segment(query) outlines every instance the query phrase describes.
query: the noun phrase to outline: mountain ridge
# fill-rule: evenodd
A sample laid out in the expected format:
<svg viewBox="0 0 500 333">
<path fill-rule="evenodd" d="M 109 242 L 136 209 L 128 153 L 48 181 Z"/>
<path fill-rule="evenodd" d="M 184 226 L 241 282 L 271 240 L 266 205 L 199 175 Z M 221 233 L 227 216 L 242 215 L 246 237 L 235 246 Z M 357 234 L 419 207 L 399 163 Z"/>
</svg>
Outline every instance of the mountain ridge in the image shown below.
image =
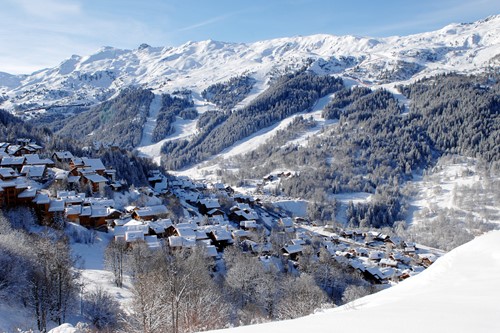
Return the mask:
<svg viewBox="0 0 500 333">
<path fill-rule="evenodd" d="M 345 35 L 339 36 L 324 34 L 279 38 L 249 43 L 235 43 L 210 40 L 185 43 L 177 47 L 153 47 L 145 44 L 133 50 L 121 49 L 108 46 L 101 48 L 93 54 L 84 56 L 74 55 L 64 60 L 57 66 L 37 71 L 27 75 L 0 74 L 0 107 L 12 111 L 57 104 L 70 104 L 76 102 L 92 105 L 111 98 L 126 86 L 135 85 L 151 89 L 160 93 L 188 89 L 198 94 L 212 84 L 225 81 L 235 76 L 249 74 L 258 81 L 259 91 L 263 91 L 274 77 L 306 65 L 319 74 L 346 76 L 368 84 L 385 84 L 403 81 L 444 72 L 457 71 L 468 73 L 487 70 L 491 67 L 496 68 L 500 62 L 500 15 L 496 15 L 471 23 L 451 24 L 435 31 L 403 36 L 376 38 Z"/>
</svg>

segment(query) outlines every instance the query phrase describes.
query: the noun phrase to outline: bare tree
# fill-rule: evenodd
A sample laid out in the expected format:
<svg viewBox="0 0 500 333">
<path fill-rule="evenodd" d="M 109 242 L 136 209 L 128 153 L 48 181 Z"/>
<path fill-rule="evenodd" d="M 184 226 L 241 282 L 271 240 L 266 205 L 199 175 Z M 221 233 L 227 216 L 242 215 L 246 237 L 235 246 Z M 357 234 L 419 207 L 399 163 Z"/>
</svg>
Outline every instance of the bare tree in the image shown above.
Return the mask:
<svg viewBox="0 0 500 333">
<path fill-rule="evenodd" d="M 127 248 L 127 243 L 123 240 L 112 240 L 108 245 L 105 251 L 105 264 L 106 268 L 112 271 L 114 276 L 114 281 L 117 287 L 123 288 L 123 277 L 125 261 L 125 257 Z"/>
</svg>

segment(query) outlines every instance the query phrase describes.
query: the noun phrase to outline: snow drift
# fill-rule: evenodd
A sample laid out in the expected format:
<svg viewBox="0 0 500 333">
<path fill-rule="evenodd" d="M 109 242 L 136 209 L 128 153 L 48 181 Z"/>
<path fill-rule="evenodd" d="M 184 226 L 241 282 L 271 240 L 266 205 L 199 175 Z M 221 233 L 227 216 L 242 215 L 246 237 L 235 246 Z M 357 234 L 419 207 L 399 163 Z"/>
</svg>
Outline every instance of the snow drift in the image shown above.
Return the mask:
<svg viewBox="0 0 500 333">
<path fill-rule="evenodd" d="M 364 332 L 387 332 L 399 330 L 406 332 L 500 332 L 500 321 L 498 317 L 500 306 L 500 231 L 493 231 L 451 251 L 422 273 L 386 290 L 360 299 L 339 308 L 328 310 L 298 319 L 235 328 L 217 331 L 221 333 L 270 332 L 276 333 L 349 331 Z"/>
</svg>

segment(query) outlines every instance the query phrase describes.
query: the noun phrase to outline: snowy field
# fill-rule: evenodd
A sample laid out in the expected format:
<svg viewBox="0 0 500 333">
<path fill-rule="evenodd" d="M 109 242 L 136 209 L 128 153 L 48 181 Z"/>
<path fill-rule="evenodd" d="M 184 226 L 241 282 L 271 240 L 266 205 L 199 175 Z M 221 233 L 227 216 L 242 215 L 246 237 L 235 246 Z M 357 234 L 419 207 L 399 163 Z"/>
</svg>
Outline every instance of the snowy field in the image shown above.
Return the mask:
<svg viewBox="0 0 500 333">
<path fill-rule="evenodd" d="M 341 307 L 324 311 L 298 319 L 216 331 L 222 333 L 271 332 L 276 333 L 311 332 L 317 333 L 338 331 L 384 333 L 393 331 L 418 332 L 500 332 L 500 320 L 498 320 L 500 291 L 500 231 L 494 231 L 478 238 L 448 253 L 422 273 L 386 290 L 357 300 Z"/>
<path fill-rule="evenodd" d="M 477 170 L 476 163 L 473 159 L 455 157 L 456 160 L 441 159 L 434 168 L 425 177 L 417 177 L 415 181 L 411 183 L 411 190 L 414 194 L 414 199 L 410 202 L 409 213 L 407 220 L 408 224 L 417 224 L 425 220 L 434 218 L 439 212 L 452 211 L 457 212 L 461 216 L 469 218 L 473 217 L 483 222 L 500 224 L 500 194 L 499 190 L 500 178 L 496 175 L 487 175 Z"/>
</svg>

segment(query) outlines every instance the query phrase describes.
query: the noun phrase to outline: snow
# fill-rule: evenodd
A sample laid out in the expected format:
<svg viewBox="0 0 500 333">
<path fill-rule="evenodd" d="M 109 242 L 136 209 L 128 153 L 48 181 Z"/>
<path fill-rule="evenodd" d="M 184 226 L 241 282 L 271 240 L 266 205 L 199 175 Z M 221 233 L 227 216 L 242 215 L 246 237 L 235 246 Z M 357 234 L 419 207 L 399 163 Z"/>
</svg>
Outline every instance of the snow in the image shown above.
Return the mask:
<svg viewBox="0 0 500 333">
<path fill-rule="evenodd" d="M 500 295 L 500 288 L 498 284 L 500 280 L 500 231 L 494 231 L 477 238 L 469 243 L 453 250 L 439 259 L 425 271 L 400 283 L 393 287 L 360 299 L 338 308 L 326 310 L 298 319 L 228 329 L 216 331 L 222 333 L 268 332 L 280 333 L 309 332 L 331 332 L 334 327 L 335 331 L 378 332 L 389 332 L 399 330 L 409 332 L 500 332 L 500 322 L 497 317 L 500 310 L 498 302 Z"/>
<path fill-rule="evenodd" d="M 84 284 L 84 292 L 92 291 L 101 288 L 113 296 L 117 300 L 124 311 L 130 313 L 130 307 L 133 296 L 131 281 L 128 276 L 124 276 L 124 284 L 123 288 L 118 288 L 113 282 L 114 278 L 112 272 L 105 270 L 104 265 L 104 254 L 106 247 L 113 235 L 101 232 L 96 232 L 96 237 L 93 244 L 71 243 L 72 254 L 81 258 L 81 280 Z"/>
<path fill-rule="evenodd" d="M 173 134 L 156 143 L 143 146 L 136 149 L 140 152 L 140 156 L 151 157 L 156 164 L 160 165 L 161 156 L 160 155 L 161 149 L 164 143 L 180 139 L 187 138 L 196 133 L 196 126 L 197 120 L 185 120 L 179 117 L 176 117 L 176 120 L 173 124 L 174 130 Z"/>
<path fill-rule="evenodd" d="M 456 156 L 456 161 L 449 161 L 445 158 L 442 158 L 433 169 L 428 171 L 428 176 L 424 177 L 414 175 L 415 180 L 412 184 L 416 194 L 410 203 L 407 223 L 412 224 L 417 224 L 427 216 L 435 216 L 439 210 L 453 210 L 461 212 L 465 215 L 470 215 L 492 223 L 500 224 L 500 203 L 494 199 L 495 193 L 486 191 L 490 182 L 498 182 L 500 178 L 497 176 L 486 177 L 478 172 L 476 166 L 477 161 L 473 159 Z M 464 188 L 469 189 L 479 188 L 480 193 L 476 192 L 471 200 L 466 200 L 467 207 L 457 201 L 457 197 Z M 483 203 L 477 206 L 469 204 L 475 200 L 480 200 L 481 195 L 492 204 Z M 482 211 L 483 208 L 488 210 L 488 214 Z M 492 198 L 486 198 L 489 194 Z M 463 195 L 468 195 L 465 191 Z"/>
<path fill-rule="evenodd" d="M 273 204 L 289 212 L 294 216 L 298 216 L 303 217 L 307 216 L 307 208 L 308 202 L 305 200 L 276 200 L 278 201 L 273 201 Z"/>
<path fill-rule="evenodd" d="M 257 81 L 253 90 L 237 107 L 243 107 L 267 88 L 274 78 L 291 70 L 300 68 L 308 58 L 313 60 L 312 69 L 323 74 L 333 74 L 352 79 L 351 83 L 375 85 L 408 81 L 445 72 L 456 71 L 468 73 L 480 71 L 499 63 L 496 57 L 500 52 L 500 15 L 469 24 L 453 24 L 436 31 L 400 37 L 375 38 L 350 36 L 316 35 L 274 39 L 247 44 L 210 41 L 190 42 L 177 47 L 152 47 L 127 50 L 105 47 L 93 54 L 82 57 L 73 55 L 54 68 L 44 69 L 29 75 L 12 75 L 0 72 L 0 91 L 9 98 L 1 104 L 2 108 L 13 111 L 17 105 L 32 103 L 45 106 L 55 104 L 95 104 L 114 95 L 125 86 L 134 85 L 152 89 L 157 94 L 187 89 L 192 91 L 197 110 L 203 112 L 212 108 L 199 97 L 201 92 L 212 84 L 225 81 L 239 75 L 249 75 Z M 384 82 L 381 78 L 383 73 L 397 69 L 401 62 L 420 65 L 422 71 Z M 153 123 L 154 113 L 152 113 L 149 125 Z"/>
<path fill-rule="evenodd" d="M 332 98 L 334 94 L 330 94 L 318 100 L 310 112 L 302 112 L 288 117 L 273 125 L 260 130 L 242 140 L 237 141 L 231 146 L 220 153 L 212 157 L 211 160 L 229 160 L 235 156 L 245 154 L 255 150 L 260 146 L 269 142 L 276 136 L 279 131 L 284 130 L 299 116 L 306 117 L 310 117 L 316 121 L 317 126 L 305 132 L 298 138 L 287 143 L 292 144 L 303 145 L 307 144 L 309 138 L 316 134 L 326 126 L 337 123 L 337 120 L 325 120 L 322 116 L 322 112 L 324 108 Z M 196 165 L 180 171 L 171 171 L 177 175 L 183 175 L 195 178 L 200 178 L 205 173 L 211 173 L 219 168 L 219 164 L 214 164 L 209 162 Z M 148 152 L 148 156 L 154 156 L 154 152 Z M 144 151 L 142 147 L 139 151 Z"/>
<path fill-rule="evenodd" d="M 157 118 L 160 110 L 162 106 L 162 99 L 161 95 L 155 95 L 150 105 L 148 116 L 145 124 L 144 125 L 142 137 L 139 146 L 146 146 L 152 144 L 152 137 L 154 130 L 156 127 Z"/>
</svg>

